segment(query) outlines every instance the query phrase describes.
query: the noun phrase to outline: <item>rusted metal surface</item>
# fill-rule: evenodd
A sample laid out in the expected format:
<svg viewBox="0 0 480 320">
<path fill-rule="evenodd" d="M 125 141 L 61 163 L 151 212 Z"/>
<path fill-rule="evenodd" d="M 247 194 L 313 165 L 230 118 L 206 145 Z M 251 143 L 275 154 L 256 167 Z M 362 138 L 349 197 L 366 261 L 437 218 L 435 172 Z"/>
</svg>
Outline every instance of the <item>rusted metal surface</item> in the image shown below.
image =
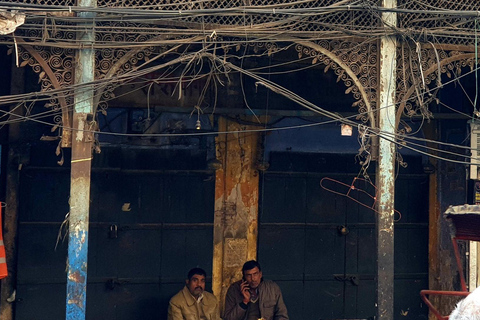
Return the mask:
<svg viewBox="0 0 480 320">
<path fill-rule="evenodd" d="M 395 189 L 394 178 L 395 145 L 390 141 L 380 138 L 379 143 L 379 157 L 377 169 L 378 206 L 377 227 L 377 320 L 390 320 L 394 318 L 393 310 L 394 292 L 394 193 Z M 396 38 L 384 37 L 380 41 L 380 64 L 379 101 L 378 122 L 380 131 L 392 135 L 395 131 L 395 106 L 396 78 L 395 74 L 396 66 Z M 396 15 L 392 13 L 382 15 L 385 26 L 396 26 Z M 381 4 L 385 7 L 395 7 L 397 1 L 391 0 L 384 0 Z"/>
<path fill-rule="evenodd" d="M 71 178 L 69 228 L 68 260 L 66 320 L 77 320 L 85 319 L 87 270 L 89 217 L 90 187 L 90 182 L 92 147 L 92 134 L 83 131 L 88 125 L 88 114 L 82 113 L 74 113 L 74 139 L 72 143 Z"/>
<path fill-rule="evenodd" d="M 94 94 L 93 86 L 85 85 L 94 81 L 95 67 L 95 53 L 92 48 L 80 49 L 77 56 L 77 64 L 75 68 L 75 83 L 82 85 L 75 93 L 75 107 L 73 118 L 72 150 L 71 171 L 69 230 L 66 314 L 66 320 L 84 320 L 86 316 L 86 308 L 88 252 L 89 217 L 90 189 L 91 165 L 93 138 L 93 131 L 95 127 L 93 116 L 94 108 L 93 104 Z M 88 44 L 94 42 L 94 34 L 93 29 L 86 26 L 88 31 L 82 31 L 78 34 L 78 38 Z M 79 6 L 86 7 L 96 7 L 96 0 L 79 0 Z M 90 17 L 94 14 L 86 12 L 78 14 L 83 17 Z"/>
<path fill-rule="evenodd" d="M 214 292 L 221 301 L 220 305 L 223 305 L 223 300 L 229 285 L 234 281 L 241 278 L 241 267 L 245 261 L 257 258 L 258 212 L 259 177 L 255 165 L 257 155 L 258 133 L 235 133 L 220 135 L 217 139 L 217 158 L 223 164 L 222 168 L 217 170 L 216 179 L 215 204 L 214 239 L 213 288 Z M 246 130 L 248 127 L 221 119 L 219 125 L 219 131 L 237 131 Z"/>
</svg>

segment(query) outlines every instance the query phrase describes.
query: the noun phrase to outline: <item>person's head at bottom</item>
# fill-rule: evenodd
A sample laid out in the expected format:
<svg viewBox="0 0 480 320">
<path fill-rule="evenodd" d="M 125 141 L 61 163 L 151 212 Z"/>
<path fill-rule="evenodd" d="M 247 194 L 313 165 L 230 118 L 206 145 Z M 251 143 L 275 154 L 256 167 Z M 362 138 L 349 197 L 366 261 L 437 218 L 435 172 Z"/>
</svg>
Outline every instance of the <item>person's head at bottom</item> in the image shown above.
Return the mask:
<svg viewBox="0 0 480 320">
<path fill-rule="evenodd" d="M 246 262 L 245 262 L 242 268 L 243 280 L 247 282 L 250 289 L 255 289 L 260 285 L 262 278 L 262 273 L 260 264 L 256 261 L 255 260 L 251 260 Z"/>
<path fill-rule="evenodd" d="M 188 272 L 186 282 L 186 286 L 190 293 L 196 298 L 197 298 L 202 295 L 205 289 L 206 274 L 205 270 L 204 270 L 200 268 L 193 268 Z"/>
</svg>

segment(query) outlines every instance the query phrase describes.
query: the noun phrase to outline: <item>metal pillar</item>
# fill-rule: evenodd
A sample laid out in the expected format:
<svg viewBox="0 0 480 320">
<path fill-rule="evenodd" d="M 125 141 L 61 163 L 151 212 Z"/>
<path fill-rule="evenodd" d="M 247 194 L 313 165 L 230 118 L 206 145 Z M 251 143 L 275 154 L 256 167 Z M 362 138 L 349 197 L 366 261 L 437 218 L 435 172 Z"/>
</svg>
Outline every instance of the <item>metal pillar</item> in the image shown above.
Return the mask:
<svg viewBox="0 0 480 320">
<path fill-rule="evenodd" d="M 94 107 L 93 103 L 94 91 L 93 86 L 81 86 L 75 92 L 74 103 L 75 105 L 73 119 L 71 173 L 69 231 L 66 312 L 66 320 L 84 320 L 86 313 L 87 258 L 88 254 L 89 216 L 90 185 L 91 163 L 93 138 L 92 129 Z M 94 41 L 93 23 L 85 23 L 76 38 L 84 44 L 85 49 L 78 50 L 77 57 L 77 63 L 75 67 L 75 84 L 79 85 L 92 82 L 94 78 L 94 50 L 91 45 Z M 96 6 L 95 0 L 79 0 L 79 6 L 88 7 Z M 87 18 L 92 17 L 93 13 L 85 12 L 78 15 Z"/>
<path fill-rule="evenodd" d="M 380 138 L 379 143 L 379 154 L 377 170 L 378 204 L 378 213 L 376 222 L 377 240 L 377 320 L 390 320 L 394 318 L 393 308 L 394 286 L 394 197 L 395 147 L 393 142 Z M 392 137 L 395 130 L 395 103 L 396 81 L 396 38 L 389 36 L 385 36 L 380 39 L 380 73 L 378 125 L 381 132 L 387 133 L 387 137 Z M 396 13 L 382 13 L 383 22 L 386 28 L 396 27 L 397 20 Z M 393 8 L 397 5 L 395 0 L 383 0 L 382 5 L 386 8 Z"/>
</svg>

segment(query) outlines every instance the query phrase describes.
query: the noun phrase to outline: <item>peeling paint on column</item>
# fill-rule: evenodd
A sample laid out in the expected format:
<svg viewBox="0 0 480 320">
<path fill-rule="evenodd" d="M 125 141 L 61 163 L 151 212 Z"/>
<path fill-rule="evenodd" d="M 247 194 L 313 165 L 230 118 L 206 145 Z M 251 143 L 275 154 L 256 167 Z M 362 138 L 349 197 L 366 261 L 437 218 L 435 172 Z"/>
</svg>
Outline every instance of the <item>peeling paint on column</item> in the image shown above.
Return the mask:
<svg viewBox="0 0 480 320">
<path fill-rule="evenodd" d="M 70 233 L 69 240 L 68 261 L 67 292 L 67 319 L 85 319 L 86 303 L 87 268 L 88 242 L 88 231 L 82 230 L 76 226 L 74 232 Z"/>
<path fill-rule="evenodd" d="M 71 203 L 69 221 L 68 271 L 67 276 L 67 294 L 66 319 L 85 319 L 86 306 L 87 278 L 88 236 L 89 202 L 90 184 L 89 171 L 86 172 L 82 170 L 77 171 L 75 164 L 72 164 L 71 197 Z M 85 175 L 86 173 L 89 177 L 78 177 L 78 175 Z M 84 164 L 79 165 L 84 167 Z"/>
<path fill-rule="evenodd" d="M 223 305 L 224 297 L 229 285 L 241 277 L 241 267 L 246 260 L 256 259 L 257 251 L 259 181 L 258 172 L 254 166 L 256 162 L 258 139 L 258 134 L 249 132 L 224 135 L 217 137 L 217 159 L 224 165 L 216 173 L 215 211 L 214 228 L 214 245 L 213 290 L 220 300 L 220 305 Z M 222 119 L 218 122 L 220 132 L 229 131 L 238 131 L 250 129 L 246 126 Z"/>
<path fill-rule="evenodd" d="M 76 131 L 75 138 L 78 141 L 83 141 L 84 133 L 83 135 L 84 131 L 83 131 L 85 128 L 85 122 L 80 120 L 78 130 Z"/>
<path fill-rule="evenodd" d="M 393 319 L 394 305 L 393 298 L 394 290 L 394 191 L 395 147 L 393 143 L 380 137 L 379 142 L 379 153 L 376 182 L 378 190 L 378 212 L 376 224 L 377 234 L 377 320 L 388 320 Z M 396 114 L 395 102 L 396 82 L 396 37 L 381 37 L 380 42 L 380 56 L 379 98 L 378 121 L 379 131 L 385 133 L 389 136 L 395 132 Z M 392 26 L 396 26 L 396 13 L 382 13 L 382 18 L 385 24 Z M 396 7 L 396 0 L 382 0 L 382 6 L 388 8 Z"/>
<path fill-rule="evenodd" d="M 79 50 L 76 58 L 75 73 L 75 84 L 83 84 L 75 90 L 74 103 L 73 128 L 75 133 L 72 137 L 72 146 L 69 225 L 69 227 L 66 314 L 66 320 L 86 320 L 87 269 L 89 222 L 90 185 L 93 136 L 92 131 L 93 127 L 94 102 L 94 89 L 92 85 L 84 85 L 95 81 L 95 49 L 88 44 L 93 44 L 95 40 L 94 25 L 90 22 L 80 23 L 85 30 L 78 33 L 76 37 L 84 43 L 85 47 Z M 78 0 L 78 6 L 90 8 L 98 6 L 96 0 Z M 93 18 L 96 13 L 85 11 L 77 13 L 80 18 Z"/>
<path fill-rule="evenodd" d="M 86 310 L 88 251 L 89 217 L 90 189 L 91 162 L 92 154 L 92 142 L 93 140 L 91 132 L 80 130 L 90 127 L 89 120 L 90 114 L 74 112 L 73 117 L 73 127 L 78 130 L 72 141 L 71 177 L 70 194 L 69 231 L 68 256 L 67 285 L 66 310 L 66 320 L 84 320 L 86 317 Z"/>
</svg>

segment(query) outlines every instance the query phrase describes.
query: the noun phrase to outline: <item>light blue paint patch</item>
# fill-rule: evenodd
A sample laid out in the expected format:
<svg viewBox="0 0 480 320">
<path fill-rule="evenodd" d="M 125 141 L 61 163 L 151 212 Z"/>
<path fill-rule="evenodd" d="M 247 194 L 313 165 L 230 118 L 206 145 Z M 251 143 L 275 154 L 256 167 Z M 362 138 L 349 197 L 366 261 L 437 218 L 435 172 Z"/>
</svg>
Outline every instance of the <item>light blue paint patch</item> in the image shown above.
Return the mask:
<svg viewBox="0 0 480 320">
<path fill-rule="evenodd" d="M 88 231 L 84 230 L 80 230 L 79 232 L 72 232 L 72 229 L 69 235 L 68 258 L 67 294 L 66 305 L 66 320 L 85 320 L 86 302 L 87 267 L 88 247 Z"/>
</svg>

